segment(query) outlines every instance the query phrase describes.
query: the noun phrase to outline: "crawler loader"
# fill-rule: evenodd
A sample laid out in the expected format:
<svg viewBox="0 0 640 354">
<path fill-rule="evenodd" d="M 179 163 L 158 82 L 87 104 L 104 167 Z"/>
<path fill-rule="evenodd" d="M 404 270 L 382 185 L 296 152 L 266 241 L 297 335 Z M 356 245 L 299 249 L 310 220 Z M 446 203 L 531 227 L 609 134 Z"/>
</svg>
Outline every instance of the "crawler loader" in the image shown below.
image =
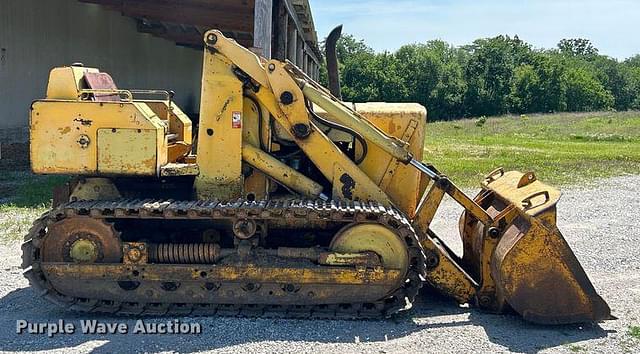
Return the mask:
<svg viewBox="0 0 640 354">
<path fill-rule="evenodd" d="M 465 194 L 423 156 L 427 110 L 418 104 L 345 103 L 289 62 L 264 59 L 213 29 L 205 34 L 200 118 L 194 135 L 191 121 L 174 102 L 171 91 L 120 90 L 108 74 L 82 65 L 54 68 L 50 73 L 46 98 L 32 103 L 30 120 L 32 169 L 35 173 L 72 175 L 70 182 L 54 190 L 53 208 L 34 223 L 22 246 L 24 274 L 40 295 L 70 310 L 135 315 L 191 314 L 206 315 L 273 316 L 301 318 L 383 318 L 409 308 L 422 287 L 433 289 L 460 302 L 495 312 L 513 312 L 535 323 L 552 324 L 599 321 L 612 318 L 607 304 L 597 293 L 556 225 L 556 205 L 561 193 L 537 180 L 536 174 L 498 169 L 488 174 L 475 198 Z M 449 196 L 465 209 L 458 224 L 464 251 L 459 257 L 429 228 L 444 197 Z"/>
</svg>

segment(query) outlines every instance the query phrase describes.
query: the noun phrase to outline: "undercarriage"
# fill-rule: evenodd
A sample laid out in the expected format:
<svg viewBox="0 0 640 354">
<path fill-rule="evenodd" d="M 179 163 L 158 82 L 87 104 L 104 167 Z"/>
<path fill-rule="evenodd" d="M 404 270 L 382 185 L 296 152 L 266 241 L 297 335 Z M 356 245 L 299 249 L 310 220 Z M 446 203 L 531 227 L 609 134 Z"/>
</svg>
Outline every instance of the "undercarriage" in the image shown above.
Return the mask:
<svg viewBox="0 0 640 354">
<path fill-rule="evenodd" d="M 420 289 L 425 270 L 425 260 L 416 234 L 406 219 L 398 212 L 375 203 L 341 203 L 307 200 L 285 200 L 265 202 L 164 201 L 126 200 L 77 202 L 65 204 L 46 214 L 35 223 L 24 244 L 24 265 L 31 283 L 45 292 L 48 299 L 74 310 L 126 314 L 215 314 L 256 316 L 261 315 L 334 318 L 367 318 L 384 317 L 408 307 Z M 362 238 L 375 236 L 379 241 L 362 250 Z M 191 226 L 185 230 L 185 221 Z"/>
</svg>

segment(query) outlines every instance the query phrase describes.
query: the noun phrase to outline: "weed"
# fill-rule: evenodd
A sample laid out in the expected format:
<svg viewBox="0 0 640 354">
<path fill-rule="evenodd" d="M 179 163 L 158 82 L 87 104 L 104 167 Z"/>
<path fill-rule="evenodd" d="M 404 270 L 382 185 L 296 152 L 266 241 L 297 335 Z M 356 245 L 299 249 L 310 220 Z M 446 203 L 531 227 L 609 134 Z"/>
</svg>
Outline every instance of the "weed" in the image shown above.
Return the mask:
<svg viewBox="0 0 640 354">
<path fill-rule="evenodd" d="M 586 348 L 584 346 L 573 344 L 569 344 L 571 345 L 568 345 L 569 350 L 571 350 L 573 352 L 579 352 L 586 351 Z"/>
</svg>

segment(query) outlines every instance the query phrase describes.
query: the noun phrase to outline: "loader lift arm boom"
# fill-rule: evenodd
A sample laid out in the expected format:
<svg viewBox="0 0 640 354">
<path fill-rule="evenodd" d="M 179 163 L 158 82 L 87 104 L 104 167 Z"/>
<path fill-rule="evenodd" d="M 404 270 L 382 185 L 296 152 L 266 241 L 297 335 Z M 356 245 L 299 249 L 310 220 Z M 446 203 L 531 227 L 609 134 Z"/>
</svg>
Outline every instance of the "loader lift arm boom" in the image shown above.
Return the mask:
<svg viewBox="0 0 640 354">
<path fill-rule="evenodd" d="M 433 166 L 415 159 L 405 147 L 405 143 L 383 132 L 354 110 L 346 105 L 292 64 L 261 58 L 214 30 L 205 33 L 205 46 L 211 59 L 230 66 L 231 70 L 243 78 L 245 87 L 291 135 L 294 140 L 334 186 L 333 199 L 374 200 L 388 206 L 394 205 L 393 200 L 361 171 L 355 163 L 345 156 L 311 119 L 305 103 L 308 100 L 328 113 L 333 121 L 353 130 L 403 164 L 411 165 L 432 181 L 420 200 L 411 223 L 420 236 L 427 263 L 426 279 L 429 284 L 462 303 L 472 303 L 494 311 L 503 311 L 510 307 L 530 321 L 542 323 L 562 323 L 611 319 L 610 311 L 605 302 L 598 296 L 579 263 L 555 225 L 555 205 L 559 193 L 538 181 L 533 173 L 495 171 L 486 178 L 483 191 L 473 200 Z M 428 228 L 445 194 L 451 197 L 465 209 L 460 225 L 466 254 L 460 259 Z M 350 176 L 356 187 L 352 194 L 344 195 L 337 186 L 342 175 Z M 533 205 L 532 199 L 538 200 L 540 196 L 547 196 L 541 204 Z M 528 193 L 527 198 L 521 198 L 522 193 Z"/>
</svg>

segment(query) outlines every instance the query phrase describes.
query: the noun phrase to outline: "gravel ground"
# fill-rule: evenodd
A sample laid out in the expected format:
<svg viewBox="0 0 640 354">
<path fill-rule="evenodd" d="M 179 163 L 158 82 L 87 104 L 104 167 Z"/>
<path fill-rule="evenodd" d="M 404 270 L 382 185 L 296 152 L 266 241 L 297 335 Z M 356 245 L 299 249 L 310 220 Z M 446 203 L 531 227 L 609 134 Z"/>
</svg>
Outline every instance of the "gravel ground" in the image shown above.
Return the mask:
<svg viewBox="0 0 640 354">
<path fill-rule="evenodd" d="M 155 352 L 264 352 L 291 353 L 312 352 L 335 353 L 368 352 L 377 353 L 414 352 L 602 352 L 607 353 L 640 352 L 640 338 L 630 336 L 630 326 L 640 326 L 640 213 L 639 175 L 606 179 L 595 185 L 565 189 L 565 194 L 559 205 L 559 226 L 599 292 L 608 302 L 618 319 L 599 324 L 546 327 L 529 324 L 514 316 L 494 315 L 465 307 L 460 307 L 449 300 L 430 295 L 406 314 L 386 321 L 321 321 L 215 318 L 180 318 L 182 322 L 198 322 L 204 331 L 199 335 L 141 335 L 127 334 L 103 335 L 63 334 L 49 338 L 45 335 L 16 334 L 16 321 L 22 319 L 34 322 L 56 322 L 61 319 L 78 326 L 81 319 L 89 318 L 111 323 L 124 320 L 114 317 L 74 315 L 60 310 L 39 298 L 21 275 L 19 243 L 4 241 L 0 248 L 0 350 L 12 351 L 81 352 L 125 352 L 132 351 Z M 439 222 L 433 227 L 457 249 L 457 219 L 460 211 L 453 203 L 447 202 L 439 213 Z M 174 319 L 156 318 L 147 321 L 159 323 Z M 125 320 L 132 329 L 136 320 Z"/>
</svg>

